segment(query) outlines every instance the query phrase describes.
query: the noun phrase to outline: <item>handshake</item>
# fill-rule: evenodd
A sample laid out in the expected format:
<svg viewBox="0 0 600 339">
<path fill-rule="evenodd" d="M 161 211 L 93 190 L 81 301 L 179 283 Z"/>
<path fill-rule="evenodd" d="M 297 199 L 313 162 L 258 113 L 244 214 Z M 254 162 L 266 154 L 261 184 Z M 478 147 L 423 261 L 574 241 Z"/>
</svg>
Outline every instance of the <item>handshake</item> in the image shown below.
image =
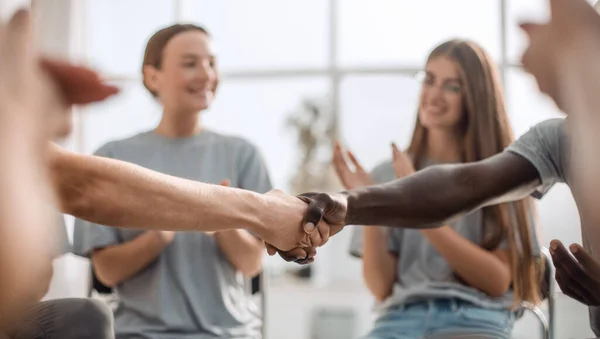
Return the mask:
<svg viewBox="0 0 600 339">
<path fill-rule="evenodd" d="M 316 255 L 316 248 L 324 245 L 330 237 L 341 231 L 345 224 L 348 204 L 346 193 L 305 193 L 294 197 L 275 190 L 263 195 L 269 208 L 265 211 L 259 211 L 260 227 L 252 231 L 264 241 L 269 255 L 273 255 L 277 253 L 286 261 L 293 261 L 300 264 L 307 264 L 313 262 Z"/>
</svg>

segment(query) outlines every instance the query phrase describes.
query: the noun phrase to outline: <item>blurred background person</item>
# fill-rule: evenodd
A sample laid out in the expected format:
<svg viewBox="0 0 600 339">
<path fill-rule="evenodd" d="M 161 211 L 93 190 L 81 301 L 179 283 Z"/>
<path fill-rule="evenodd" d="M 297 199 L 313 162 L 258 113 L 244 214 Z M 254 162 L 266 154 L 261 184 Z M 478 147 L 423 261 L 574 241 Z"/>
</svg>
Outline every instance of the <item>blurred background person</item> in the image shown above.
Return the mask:
<svg viewBox="0 0 600 339">
<path fill-rule="evenodd" d="M 95 275 L 100 282 L 116 289 L 119 301 L 115 314 L 115 329 L 117 338 L 176 336 L 180 338 L 261 338 L 260 314 L 250 295 L 249 279 L 261 272 L 264 249 L 264 243 L 246 230 L 230 230 L 211 234 L 195 232 L 141 231 L 93 225 L 77 220 L 75 224 L 75 245 L 76 252 L 90 257 Z M 143 61 L 143 85 L 163 107 L 161 122 L 153 129 L 128 138 L 107 143 L 97 151 L 97 155 L 131 162 L 156 171 L 188 179 L 211 183 L 219 183 L 263 193 L 271 190 L 271 183 L 264 162 L 257 148 L 242 138 L 220 134 L 207 129 L 200 123 L 200 114 L 210 106 L 218 86 L 219 78 L 211 37 L 203 27 L 187 24 L 176 24 L 160 30 L 148 40 Z"/>
<path fill-rule="evenodd" d="M 515 307 L 522 301 L 539 303 L 539 278 L 542 268 L 531 200 L 526 200 L 484 208 L 438 229 L 396 229 L 370 226 L 355 229 L 351 253 L 362 257 L 364 278 L 367 286 L 381 307 L 381 314 L 375 323 L 374 328 L 365 338 L 414 338 L 431 335 L 456 335 L 479 334 L 502 338 L 510 337 L 515 319 Z M 406 176 L 433 164 L 440 164 L 478 161 L 499 153 L 513 141 L 503 96 L 495 65 L 487 53 L 475 43 L 463 40 L 450 40 L 436 47 L 428 57 L 423 77 L 416 124 L 410 145 L 405 153 L 392 145 L 393 159 L 378 165 L 369 176 L 351 153 L 347 154 L 356 170 L 352 172 L 346 163 L 340 145 L 335 149 L 334 162 L 340 179 L 348 189 L 376 183 L 382 183 Z"/>
<path fill-rule="evenodd" d="M 541 121 L 563 115 L 546 97 L 540 94 L 534 80 L 520 65 L 521 53 L 529 40 L 518 30 L 518 23 L 526 18 L 539 23 L 547 18 L 548 0 L 432 1 L 423 2 L 381 1 L 373 3 L 331 0 L 281 3 L 276 1 L 246 2 L 235 1 L 213 2 L 189 0 L 144 2 L 144 15 L 139 15 L 139 4 L 134 0 L 113 1 L 93 0 L 33 1 L 38 8 L 39 39 L 48 51 L 66 55 L 73 60 L 91 65 L 123 90 L 121 96 L 102 104 L 77 109 L 74 122 L 75 132 L 65 145 L 75 152 L 92 153 L 109 141 L 125 138 L 158 126 L 162 111 L 141 84 L 139 72 L 146 43 L 155 30 L 175 23 L 198 22 L 209 27 L 217 42 L 221 78 L 218 95 L 202 119 L 203 127 L 230 135 L 239 135 L 257 145 L 267 163 L 274 186 L 288 191 L 303 153 L 301 145 L 286 126 L 290 111 L 295 110 L 307 99 L 322 98 L 331 113 L 335 118 L 334 131 L 358 157 L 365 168 L 373 168 L 389 157 L 389 141 L 394 140 L 402 149 L 411 141 L 420 87 L 413 74 L 423 70 L 423 62 L 432 49 L 443 41 L 458 37 L 474 40 L 487 51 L 498 66 L 506 96 L 506 107 L 515 136 L 519 136 Z M 347 231 L 335 236 L 319 252 L 319 259 L 312 266 L 310 279 L 290 279 L 282 273 L 289 267 L 278 257 L 267 260 L 268 273 L 265 332 L 268 337 L 290 339 L 356 337 L 372 328 L 373 316 L 370 307 L 373 296 L 363 283 L 362 263 L 346 255 L 351 232 Z M 567 186 L 561 184 L 554 187 L 538 205 L 540 225 L 546 238 L 562 239 L 565 244 L 582 242 L 577 209 Z M 586 307 L 557 291 L 554 330 L 554 337 L 593 337 L 588 324 Z M 66 255 L 54 274 L 65 274 L 69 283 L 52 289 L 46 298 L 87 294 L 86 280 L 89 275 L 87 260 Z M 536 336 L 539 326 L 537 319 L 527 314 L 514 324 L 514 338 L 530 338 Z M 325 162 L 329 162 L 330 150 L 312 150 Z M 322 119 L 316 119 L 312 128 L 318 138 Z M 0 0 L 0 10 L 7 3 L 17 0 Z M 74 227 L 68 217 L 68 228 L 71 233 Z M 231 178 L 217 177 L 214 183 Z M 231 12 L 232 3 L 239 11 Z"/>
</svg>

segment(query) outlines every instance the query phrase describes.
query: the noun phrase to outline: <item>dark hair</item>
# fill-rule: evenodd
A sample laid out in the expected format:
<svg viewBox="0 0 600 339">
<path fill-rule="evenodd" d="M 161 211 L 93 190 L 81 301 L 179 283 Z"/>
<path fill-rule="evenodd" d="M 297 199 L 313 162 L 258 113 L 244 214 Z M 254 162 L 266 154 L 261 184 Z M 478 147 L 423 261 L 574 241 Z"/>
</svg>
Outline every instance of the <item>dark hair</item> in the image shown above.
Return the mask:
<svg viewBox="0 0 600 339">
<path fill-rule="evenodd" d="M 504 98 L 497 71 L 490 56 L 476 43 L 464 40 L 454 39 L 443 43 L 436 47 L 428 57 L 427 62 L 441 56 L 449 58 L 457 64 L 464 89 L 463 96 L 463 117 L 460 122 L 460 130 L 462 139 L 461 160 L 465 162 L 475 162 L 492 156 L 503 151 L 514 139 L 505 107 Z M 543 264 L 533 256 L 531 227 L 532 221 L 531 214 L 535 213 L 531 198 L 522 200 L 483 208 L 484 236 L 482 247 L 488 250 L 497 249 L 503 238 L 507 239 L 512 271 L 514 296 L 518 299 L 535 303 L 539 301 L 539 277 L 543 271 Z M 406 151 L 413 157 L 416 167 L 425 156 L 427 129 L 423 127 L 417 113 L 417 121 L 410 145 Z"/>
<path fill-rule="evenodd" d="M 143 83 L 147 90 L 155 97 L 158 94 L 147 86 L 143 70 L 145 66 L 151 66 L 157 69 L 160 69 L 162 62 L 163 52 L 165 47 L 172 38 L 181 33 L 189 31 L 199 31 L 209 36 L 210 36 L 209 32 L 203 27 L 191 24 L 176 24 L 159 30 L 150 38 L 146 46 L 142 66 Z"/>
</svg>

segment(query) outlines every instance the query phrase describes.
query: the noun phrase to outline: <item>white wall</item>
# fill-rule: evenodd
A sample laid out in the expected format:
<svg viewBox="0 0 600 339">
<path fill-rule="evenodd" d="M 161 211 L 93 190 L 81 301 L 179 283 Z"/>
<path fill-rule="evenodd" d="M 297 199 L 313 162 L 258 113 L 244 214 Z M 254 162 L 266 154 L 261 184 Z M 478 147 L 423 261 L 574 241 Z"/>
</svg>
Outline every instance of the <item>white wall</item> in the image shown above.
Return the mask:
<svg viewBox="0 0 600 339">
<path fill-rule="evenodd" d="M 11 17 L 15 10 L 19 8 L 29 6 L 30 2 L 30 0 L 0 0 L 0 21 L 2 21 L 6 20 Z"/>
</svg>

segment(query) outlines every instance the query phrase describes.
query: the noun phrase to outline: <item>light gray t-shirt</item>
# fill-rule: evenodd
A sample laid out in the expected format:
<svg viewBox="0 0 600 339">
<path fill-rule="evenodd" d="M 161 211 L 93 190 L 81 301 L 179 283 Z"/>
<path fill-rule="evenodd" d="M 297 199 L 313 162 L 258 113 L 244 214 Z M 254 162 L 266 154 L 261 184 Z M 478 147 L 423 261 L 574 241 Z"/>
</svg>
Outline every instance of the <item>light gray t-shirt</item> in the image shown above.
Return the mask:
<svg viewBox="0 0 600 339">
<path fill-rule="evenodd" d="M 507 147 L 506 151 L 519 155 L 529 161 L 537 170 L 540 176 L 541 181 L 541 185 L 533 195 L 536 198 L 541 199 L 552 187 L 555 183 L 570 183 L 569 164 L 570 151 L 566 126 L 566 120 L 562 118 L 557 118 L 544 121 L 534 126 L 517 140 Z"/>
<path fill-rule="evenodd" d="M 392 295 L 380 305 L 380 309 L 398 305 L 433 299 L 457 298 L 485 308 L 500 309 L 506 309 L 511 307 L 513 303 L 513 295 L 511 290 L 499 298 L 493 298 L 478 289 L 467 286 L 460 282 L 445 259 L 422 234 L 418 229 L 382 228 L 388 232 L 388 247 L 389 251 L 398 255 L 398 263 L 396 281 Z M 474 243 L 481 244 L 484 238 L 483 215 L 482 210 L 477 210 L 453 222 L 449 225 L 464 238 Z M 371 173 L 373 180 L 377 183 L 389 182 L 395 179 L 392 161 L 387 161 L 376 167 Z M 355 256 L 362 256 L 362 237 L 363 227 L 356 227 L 351 241 L 350 253 Z M 532 222 L 532 229 L 534 253 L 539 253 L 539 245 L 536 236 L 535 227 Z M 500 243 L 499 248 L 506 248 L 507 244 L 505 239 Z M 420 168 L 434 164 L 430 162 Z"/>
<path fill-rule="evenodd" d="M 217 338 L 260 338 L 261 321 L 256 306 L 250 298 L 249 281 L 229 263 L 212 236 L 197 232 L 178 232 L 172 244 L 165 248 L 159 257 L 135 276 L 116 286 L 120 302 L 115 314 L 115 327 L 117 338 L 192 338 L 196 339 Z M 231 179 L 231 186 L 263 193 L 271 190 L 271 182 L 264 162 L 257 148 L 242 139 L 206 131 L 188 138 L 170 139 L 162 137 L 151 131 L 142 133 L 128 139 L 110 142 L 99 149 L 97 155 L 128 161 L 159 172 L 203 182 L 218 184 L 224 179 Z M 93 249 L 126 242 L 145 232 L 140 230 L 126 229 L 95 225 L 76 220 L 74 249 L 77 254 L 88 256 Z"/>
</svg>

